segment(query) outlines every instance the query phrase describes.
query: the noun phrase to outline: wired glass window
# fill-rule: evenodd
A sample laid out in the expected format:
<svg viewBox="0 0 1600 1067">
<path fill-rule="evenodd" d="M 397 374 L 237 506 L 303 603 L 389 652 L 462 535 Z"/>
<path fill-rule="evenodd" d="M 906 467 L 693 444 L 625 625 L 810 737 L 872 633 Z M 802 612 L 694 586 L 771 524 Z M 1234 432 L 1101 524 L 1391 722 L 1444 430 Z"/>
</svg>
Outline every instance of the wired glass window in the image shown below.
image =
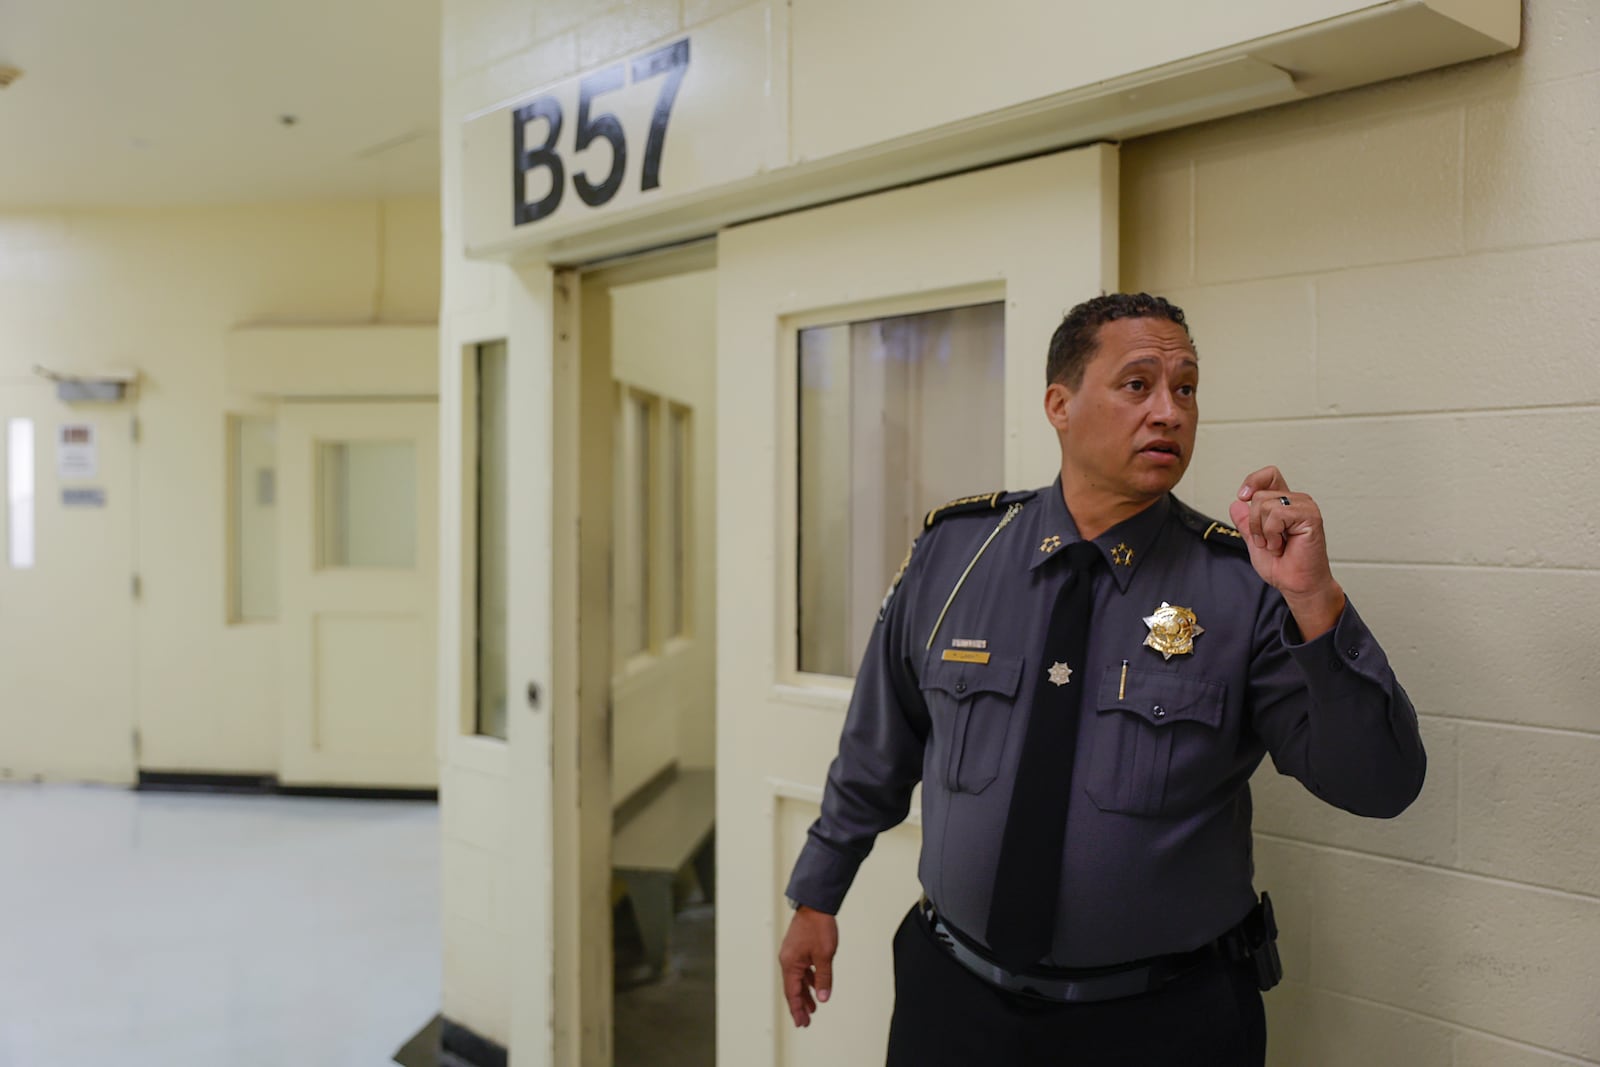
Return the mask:
<svg viewBox="0 0 1600 1067">
<path fill-rule="evenodd" d="M 477 347 L 477 512 L 476 535 L 477 587 L 476 694 L 475 728 L 478 734 L 504 739 L 507 735 L 506 563 L 507 559 L 507 363 L 505 342 L 495 342 Z"/>
<path fill-rule="evenodd" d="M 33 420 L 25 418 L 8 419 L 6 443 L 6 483 L 8 560 L 12 569 L 29 569 L 35 565 L 35 436 Z"/>
<path fill-rule="evenodd" d="M 276 484 L 276 429 L 274 419 L 258 416 L 233 416 L 229 422 L 231 539 L 229 548 L 231 621 L 238 622 L 274 621 L 278 615 Z"/>
<path fill-rule="evenodd" d="M 799 446 L 798 668 L 804 672 L 851 677 L 863 653 L 885 591 L 929 509 L 947 500 L 1000 488 L 1004 469 L 1004 304 L 999 302 L 815 327 L 798 332 Z"/>
</svg>

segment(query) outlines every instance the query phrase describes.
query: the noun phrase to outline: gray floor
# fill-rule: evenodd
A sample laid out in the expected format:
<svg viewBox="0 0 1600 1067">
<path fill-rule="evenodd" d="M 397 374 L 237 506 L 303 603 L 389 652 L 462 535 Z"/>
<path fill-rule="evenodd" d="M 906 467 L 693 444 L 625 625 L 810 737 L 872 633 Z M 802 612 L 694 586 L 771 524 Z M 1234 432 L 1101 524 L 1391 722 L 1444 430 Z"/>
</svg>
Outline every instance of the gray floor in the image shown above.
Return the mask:
<svg viewBox="0 0 1600 1067">
<path fill-rule="evenodd" d="M 619 981 L 614 1008 L 614 1067 L 712 1067 L 715 1061 L 715 912 L 712 906 L 700 902 L 680 910 L 674 923 L 666 973 L 654 981 L 637 983 L 644 955 L 623 920 L 617 924 L 616 962 Z"/>
<path fill-rule="evenodd" d="M 227 1065 L 231 1067 L 379 1067 L 440 1005 L 438 808 L 424 803 L 141 793 L 105 788 L 3 784 L 0 788 L 0 960 L 0 1067 Z"/>
</svg>

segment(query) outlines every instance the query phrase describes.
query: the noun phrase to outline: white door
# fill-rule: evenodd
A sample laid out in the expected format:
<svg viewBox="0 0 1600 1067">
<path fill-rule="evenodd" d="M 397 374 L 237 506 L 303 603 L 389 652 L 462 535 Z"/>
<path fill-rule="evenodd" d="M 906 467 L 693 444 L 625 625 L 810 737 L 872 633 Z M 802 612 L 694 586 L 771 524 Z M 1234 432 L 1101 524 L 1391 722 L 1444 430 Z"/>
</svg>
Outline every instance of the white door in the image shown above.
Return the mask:
<svg viewBox="0 0 1600 1067">
<path fill-rule="evenodd" d="M 137 760 L 133 699 L 135 582 L 134 547 L 133 408 L 131 404 L 63 404 L 52 384 L 41 380 L 0 386 L 0 630 L 0 777 L 47 777 L 114 782 L 132 782 Z"/>
<path fill-rule="evenodd" d="M 280 583 L 282 751 L 279 776 L 286 785 L 434 788 L 437 783 L 436 664 L 438 536 L 437 404 L 430 402 L 373 402 L 359 403 L 285 402 L 279 419 Z"/>
<path fill-rule="evenodd" d="M 747 1067 L 770 1064 L 881 1065 L 892 996 L 890 936 L 916 896 L 917 820 L 881 837 L 841 912 L 834 996 L 806 1031 L 793 1031 L 782 1004 L 775 953 L 790 916 L 782 895 L 790 867 L 818 810 L 826 770 L 837 746 L 855 665 L 885 589 L 925 510 L 958 495 L 1047 484 L 1059 469 L 1059 450 L 1042 414 L 1045 354 L 1050 335 L 1070 305 L 1116 285 L 1116 152 L 1110 146 L 1094 146 L 811 210 L 726 231 L 719 239 L 718 482 L 718 1045 L 720 1062 Z"/>
</svg>

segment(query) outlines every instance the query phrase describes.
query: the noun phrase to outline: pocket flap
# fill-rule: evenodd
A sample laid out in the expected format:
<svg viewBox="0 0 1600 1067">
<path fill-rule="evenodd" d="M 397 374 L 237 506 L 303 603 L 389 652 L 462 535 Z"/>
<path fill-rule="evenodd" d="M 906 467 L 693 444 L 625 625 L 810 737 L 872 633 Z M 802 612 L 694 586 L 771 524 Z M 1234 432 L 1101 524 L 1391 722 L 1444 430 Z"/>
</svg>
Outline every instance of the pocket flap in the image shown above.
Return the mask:
<svg viewBox="0 0 1600 1067">
<path fill-rule="evenodd" d="M 942 650 L 934 649 L 928 654 L 920 681 L 921 688 L 940 690 L 959 700 L 983 692 L 1014 698 L 1018 690 L 1023 664 L 1023 659 L 993 656 L 987 664 L 946 661 L 941 658 Z"/>
<path fill-rule="evenodd" d="M 1217 728 L 1221 727 L 1227 689 L 1224 683 L 1182 676 L 1168 672 L 1128 668 L 1124 685 L 1122 665 L 1105 668 L 1097 704 L 1101 711 L 1120 710 L 1139 716 L 1152 726 L 1164 726 L 1177 722 L 1194 722 Z"/>
</svg>

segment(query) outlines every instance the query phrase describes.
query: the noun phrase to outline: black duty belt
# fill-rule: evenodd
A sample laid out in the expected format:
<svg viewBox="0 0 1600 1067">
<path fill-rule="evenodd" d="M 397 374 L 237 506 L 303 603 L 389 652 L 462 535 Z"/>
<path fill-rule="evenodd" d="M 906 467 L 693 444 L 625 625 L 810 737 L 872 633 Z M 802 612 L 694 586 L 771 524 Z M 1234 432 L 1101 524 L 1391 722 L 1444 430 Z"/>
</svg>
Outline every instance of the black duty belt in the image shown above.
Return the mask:
<svg viewBox="0 0 1600 1067">
<path fill-rule="evenodd" d="M 984 981 L 1009 992 L 1054 1002 L 1083 1003 L 1110 1000 L 1152 992 L 1207 961 L 1253 962 L 1258 988 L 1271 989 L 1283 976 L 1275 944 L 1277 932 L 1269 895 L 1263 893 L 1259 902 L 1239 924 L 1210 943 L 1188 952 L 1161 956 L 1117 966 L 1078 970 L 1009 971 L 990 959 L 972 940 L 945 921 L 925 896 L 918 907 L 935 938 L 957 962 Z"/>
</svg>

